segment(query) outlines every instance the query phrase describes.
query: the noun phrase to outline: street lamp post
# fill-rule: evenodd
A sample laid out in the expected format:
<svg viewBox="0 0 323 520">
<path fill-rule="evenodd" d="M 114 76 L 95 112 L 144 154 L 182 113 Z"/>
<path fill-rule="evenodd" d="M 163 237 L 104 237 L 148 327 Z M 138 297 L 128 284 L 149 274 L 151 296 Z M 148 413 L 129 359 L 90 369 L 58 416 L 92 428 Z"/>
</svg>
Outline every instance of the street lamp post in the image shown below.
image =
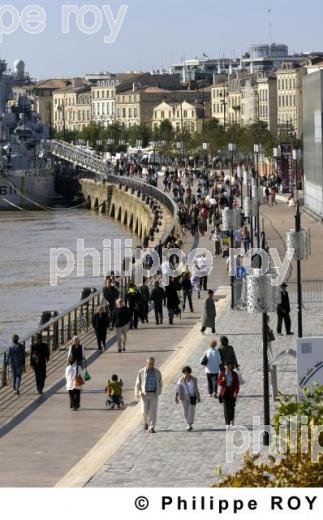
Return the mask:
<svg viewBox="0 0 323 520">
<path fill-rule="evenodd" d="M 178 141 L 176 144 L 177 148 L 179 151 L 179 164 L 181 161 L 183 149 L 183 143 L 182 141 Z"/>
<path fill-rule="evenodd" d="M 209 143 L 205 142 L 203 142 L 202 146 L 205 153 L 205 157 L 204 162 L 206 170 L 207 172 L 208 168 L 208 153 Z"/>
<path fill-rule="evenodd" d="M 229 208 L 225 208 L 222 213 L 222 230 L 225 231 L 230 232 L 230 248 L 229 265 L 231 293 L 231 309 L 234 309 L 235 305 L 234 290 L 235 272 L 234 265 L 234 231 L 240 227 L 241 216 L 239 208 L 233 208 L 233 197 L 232 188 L 230 188 L 229 204 Z"/>
<path fill-rule="evenodd" d="M 303 338 L 302 300 L 302 288 L 301 265 L 301 261 L 307 258 L 310 254 L 310 234 L 309 230 L 303 230 L 301 227 L 301 215 L 299 201 L 297 203 L 295 218 L 295 229 L 290 230 L 287 232 L 286 245 L 288 249 L 294 249 L 297 267 L 297 296 L 298 318 L 298 338 Z"/>
<path fill-rule="evenodd" d="M 267 428 L 270 426 L 270 403 L 269 380 L 268 340 L 268 312 L 275 311 L 279 298 L 279 287 L 274 286 L 273 281 L 274 275 L 269 273 L 261 276 L 247 276 L 247 309 L 249 313 L 262 313 L 262 332 L 263 354 L 263 393 L 264 427 L 263 442 L 264 446 L 269 446 L 270 442 L 270 434 Z M 263 239 L 265 241 L 264 232 Z"/>
<path fill-rule="evenodd" d="M 298 187 L 299 183 L 298 174 L 299 169 L 298 168 L 298 162 L 301 157 L 301 153 L 302 153 L 300 149 L 293 149 L 292 152 L 292 156 L 295 163 L 295 189 L 296 187 L 295 194 L 296 202 L 299 201 L 299 194 Z"/>
<path fill-rule="evenodd" d="M 229 143 L 228 145 L 228 149 L 231 153 L 231 182 L 234 176 L 234 153 L 236 150 L 236 144 L 234 143 Z"/>
<path fill-rule="evenodd" d="M 279 163 L 281 156 L 281 148 L 279 144 L 277 147 L 273 148 L 273 156 L 275 160 L 276 173 L 278 177 L 279 175 Z"/>
<path fill-rule="evenodd" d="M 259 154 L 261 151 L 261 145 L 259 144 L 255 144 L 254 147 L 254 151 L 256 159 L 255 163 L 256 165 L 256 170 L 255 168 L 256 175 L 254 181 L 254 186 L 252 195 L 255 196 L 256 203 L 257 205 L 256 218 L 257 240 L 257 247 L 260 248 L 260 195 L 259 190 L 260 186 L 259 179 Z"/>
<path fill-rule="evenodd" d="M 297 288 L 298 310 L 298 337 L 301 338 L 303 337 L 303 331 L 302 308 L 302 296 L 301 273 L 301 262 L 299 254 L 296 261 L 297 263 Z M 298 235 L 301 230 L 301 214 L 299 205 L 299 201 L 297 201 L 297 205 L 295 217 L 295 230 Z"/>
</svg>

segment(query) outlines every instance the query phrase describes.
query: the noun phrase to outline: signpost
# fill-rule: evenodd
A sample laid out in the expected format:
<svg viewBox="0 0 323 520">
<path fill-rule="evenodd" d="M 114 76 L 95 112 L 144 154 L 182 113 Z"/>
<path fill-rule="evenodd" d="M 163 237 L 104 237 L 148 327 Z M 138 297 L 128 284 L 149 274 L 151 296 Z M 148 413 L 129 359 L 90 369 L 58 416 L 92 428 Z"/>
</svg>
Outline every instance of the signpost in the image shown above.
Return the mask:
<svg viewBox="0 0 323 520">
<path fill-rule="evenodd" d="M 323 385 L 323 337 L 309 337 L 307 338 L 299 338 L 297 341 L 297 375 L 298 397 L 300 400 L 302 396 L 301 387 L 311 386 L 314 382 Z"/>
<path fill-rule="evenodd" d="M 290 193 L 293 191 L 294 181 L 293 157 L 292 150 L 292 145 L 288 143 L 284 143 L 279 147 L 281 147 L 280 174 L 282 181 L 282 193 Z"/>
</svg>

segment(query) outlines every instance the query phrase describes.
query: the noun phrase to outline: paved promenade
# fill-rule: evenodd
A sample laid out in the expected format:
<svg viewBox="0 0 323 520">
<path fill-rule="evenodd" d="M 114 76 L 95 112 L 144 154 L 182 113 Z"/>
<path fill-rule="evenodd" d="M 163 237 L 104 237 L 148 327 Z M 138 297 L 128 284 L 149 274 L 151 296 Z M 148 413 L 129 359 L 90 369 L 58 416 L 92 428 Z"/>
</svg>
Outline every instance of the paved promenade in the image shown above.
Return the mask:
<svg viewBox="0 0 323 520">
<path fill-rule="evenodd" d="M 87 384 L 82 396 L 82 407 L 78 414 L 70 411 L 64 384 L 64 374 L 66 351 L 59 352 L 55 357 L 55 368 L 50 375 L 46 392 L 43 398 L 37 397 L 31 374 L 25 381 L 21 398 L 16 399 L 7 388 L 0 391 L 0 403 L 4 395 L 10 400 L 10 406 L 0 411 L 1 425 L 0 457 L 1 463 L 0 486 L 22 486 L 89 485 L 93 486 L 192 485 L 202 486 L 214 481 L 214 468 L 224 461 L 224 424 L 222 407 L 214 400 L 206 397 L 206 382 L 199 360 L 209 341 L 209 336 L 201 337 L 199 320 L 205 295 L 200 299 L 194 298 L 195 313 L 184 312 L 181 320 L 177 319 L 173 328 L 166 324 L 158 328 L 152 323 L 130 333 L 127 354 L 118 354 L 112 337 L 109 348 L 103 355 L 97 355 L 93 335 L 87 342 L 86 346 L 92 380 Z M 251 425 L 253 415 L 262 413 L 262 374 L 260 318 L 237 311 L 229 311 L 228 279 L 224 259 L 217 259 L 208 286 L 219 290 L 217 333 L 228 335 L 236 349 L 242 371 L 248 382 L 242 387 L 237 409 L 237 423 Z M 134 400 L 133 388 L 138 368 L 144 365 L 145 357 L 154 354 L 164 374 L 165 388 L 160 404 L 157 436 L 143 434 L 141 423 L 140 411 Z M 191 435 L 186 432 L 181 409 L 174 404 L 174 387 L 183 365 L 190 363 L 198 378 L 203 399 L 197 413 L 195 429 Z M 293 210 L 281 205 L 274 208 L 263 208 L 268 242 L 283 252 L 284 248 L 281 238 L 283 232 L 293 226 Z M 103 390 L 107 379 L 115 371 L 125 380 L 126 411 L 106 411 Z M 322 306 L 307 306 L 304 314 L 305 334 L 323 334 Z M 285 361 L 279 369 L 279 390 L 295 392 L 295 362 Z M 303 263 L 304 278 L 321 278 L 321 262 L 318 253 L 313 253 L 311 260 Z M 304 214 L 304 228 L 311 224 L 314 245 L 322 251 L 323 227 Z M 294 347 L 294 340 L 284 337 L 274 343 L 275 354 L 285 347 Z M 198 246 L 213 248 L 213 242 L 202 238 Z M 233 469 L 241 462 L 238 456 L 230 467 L 224 465 L 224 470 Z M 293 310 L 293 323 L 295 328 L 296 318 Z M 271 325 L 276 326 L 274 316 Z"/>
<path fill-rule="evenodd" d="M 160 400 L 158 425 L 156 435 L 145 434 L 140 423 L 131 436 L 112 457 L 108 459 L 99 472 L 87 484 L 92 487 L 181 486 L 192 486 L 203 487 L 216 481 L 216 469 L 220 466 L 223 473 L 235 471 L 241 464 L 241 454 L 233 455 L 233 461 L 229 463 L 226 454 L 226 433 L 222 406 L 214 398 L 208 398 L 206 380 L 200 360 L 209 343 L 211 336 L 198 338 L 194 350 L 184 363 L 192 367 L 194 375 L 198 377 L 202 401 L 198 407 L 193 433 L 186 432 L 181 406 L 176 406 L 174 402 L 175 385 L 180 375 L 180 366 L 177 374 L 166 388 Z M 229 307 L 230 291 L 226 288 L 220 288 L 220 293 L 227 294 L 226 303 L 216 323 L 217 335 L 227 335 L 235 349 L 242 373 L 246 382 L 241 388 L 237 403 L 236 426 L 242 425 L 253 433 L 253 418 L 258 416 L 261 425 L 263 414 L 263 393 L 261 315 L 253 315 L 240 311 L 231 311 Z M 293 227 L 293 209 L 281 204 L 276 208 L 266 207 L 262 208 L 268 241 L 271 247 L 276 247 L 283 256 L 285 231 Z M 296 394 L 296 366 L 295 359 L 286 356 L 280 363 L 278 369 L 278 391 L 291 395 Z M 323 335 L 323 304 L 308 304 L 304 310 L 304 335 Z M 319 255 L 315 254 L 309 261 L 303 263 L 305 276 L 310 278 L 321 277 L 321 267 L 318 259 Z M 274 357 L 286 349 L 295 348 L 295 337 L 277 337 L 272 345 Z M 305 214 L 303 218 L 304 226 L 314 228 L 316 246 L 323 237 L 323 227 Z M 295 308 L 292 310 L 292 320 L 294 331 L 297 323 Z M 276 325 L 276 316 L 271 314 L 271 323 L 274 330 Z M 208 247 L 208 243 L 202 239 L 199 247 Z M 271 401 L 271 413 L 277 404 Z"/>
</svg>

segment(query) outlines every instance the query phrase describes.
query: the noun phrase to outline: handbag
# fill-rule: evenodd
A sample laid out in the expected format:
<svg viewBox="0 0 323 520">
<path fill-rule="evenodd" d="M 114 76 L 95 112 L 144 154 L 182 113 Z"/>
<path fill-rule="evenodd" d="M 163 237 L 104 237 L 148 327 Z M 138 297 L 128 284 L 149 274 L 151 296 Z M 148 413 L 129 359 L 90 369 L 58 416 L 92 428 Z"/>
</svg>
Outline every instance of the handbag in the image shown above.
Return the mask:
<svg viewBox="0 0 323 520">
<path fill-rule="evenodd" d="M 75 386 L 80 386 L 84 385 L 84 380 L 82 376 L 83 375 L 79 375 L 78 372 L 79 365 L 77 365 L 77 369 L 76 374 L 74 381 Z"/>
<path fill-rule="evenodd" d="M 196 396 L 192 396 L 189 391 L 188 386 L 185 380 L 185 383 L 187 390 L 190 400 L 190 404 L 193 406 L 195 406 L 197 403 L 197 398 Z"/>
<path fill-rule="evenodd" d="M 84 375 L 84 380 L 85 382 L 91 380 L 91 377 L 88 371 L 87 370 L 86 368 Z"/>
<path fill-rule="evenodd" d="M 268 341 L 270 342 L 275 341 L 275 336 L 272 330 L 272 329 L 269 328 L 268 333 Z"/>
<path fill-rule="evenodd" d="M 208 357 L 206 352 L 203 356 L 202 360 L 201 361 L 201 365 L 203 366 L 207 366 L 208 362 Z"/>
<path fill-rule="evenodd" d="M 245 384 L 245 380 L 240 372 L 236 372 L 238 376 L 239 384 L 240 386 L 244 384 Z"/>
<path fill-rule="evenodd" d="M 85 382 L 91 380 L 91 376 L 88 371 L 87 368 L 87 364 L 85 365 L 84 380 Z"/>
</svg>

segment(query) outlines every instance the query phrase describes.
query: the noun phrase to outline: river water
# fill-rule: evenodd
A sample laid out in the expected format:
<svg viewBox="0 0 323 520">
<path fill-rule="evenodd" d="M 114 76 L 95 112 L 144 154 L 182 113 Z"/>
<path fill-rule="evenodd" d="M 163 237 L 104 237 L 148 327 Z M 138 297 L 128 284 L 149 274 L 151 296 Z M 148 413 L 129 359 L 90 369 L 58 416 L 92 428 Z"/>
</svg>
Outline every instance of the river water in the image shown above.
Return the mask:
<svg viewBox="0 0 323 520">
<path fill-rule="evenodd" d="M 78 302 L 83 287 L 103 287 L 103 274 L 102 264 L 104 244 L 103 239 L 132 238 L 135 244 L 138 240 L 127 229 L 105 215 L 100 215 L 89 210 L 67 209 L 59 209 L 49 212 L 0 212 L 0 351 L 8 347 L 12 334 L 16 333 L 22 338 L 37 329 L 41 312 L 47 310 L 64 311 Z M 50 248 L 68 248 L 75 256 L 78 239 L 83 239 L 85 248 L 96 248 L 101 258 L 100 276 L 93 276 L 93 262 L 89 256 L 85 258 L 84 277 L 79 277 L 74 269 L 72 274 L 66 278 L 58 280 L 56 288 L 50 285 Z M 67 263 L 60 257 L 59 267 L 63 268 Z"/>
</svg>

